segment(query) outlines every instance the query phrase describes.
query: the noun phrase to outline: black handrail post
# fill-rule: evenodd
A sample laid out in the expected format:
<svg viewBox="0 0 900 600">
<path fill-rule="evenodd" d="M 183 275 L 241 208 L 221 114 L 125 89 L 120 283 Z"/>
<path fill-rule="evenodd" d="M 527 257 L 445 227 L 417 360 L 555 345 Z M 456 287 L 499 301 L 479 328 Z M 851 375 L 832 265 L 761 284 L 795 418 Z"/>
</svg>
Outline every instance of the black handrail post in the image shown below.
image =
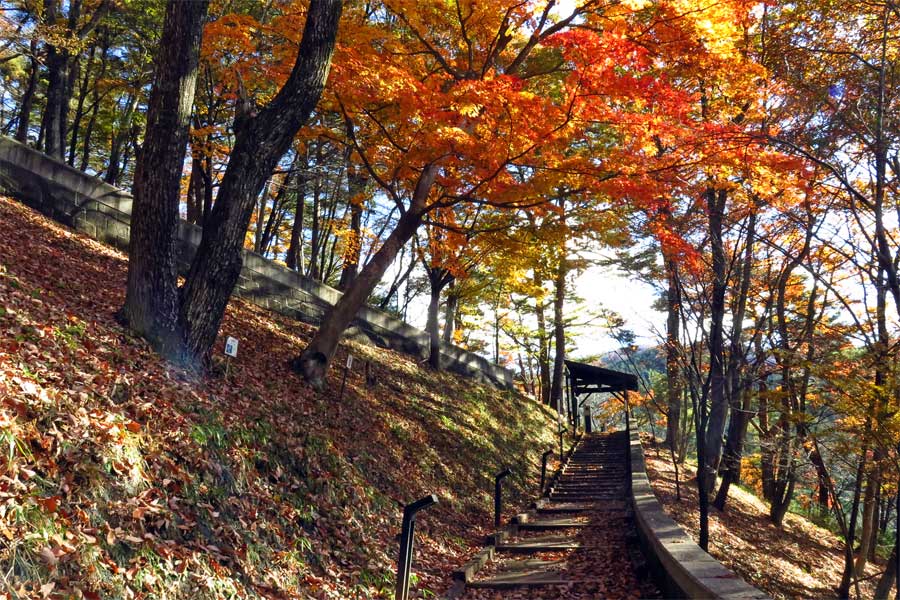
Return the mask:
<svg viewBox="0 0 900 600">
<path fill-rule="evenodd" d="M 567 427 L 559 430 L 559 453 L 561 465 L 564 460 L 564 456 L 563 435 L 568 431 Z"/>
<path fill-rule="evenodd" d="M 626 430 L 630 436 L 630 413 L 628 397 L 628 390 L 624 390 L 623 395 L 625 408 Z"/>
<path fill-rule="evenodd" d="M 631 456 L 631 436 L 630 411 L 628 394 L 628 390 L 623 390 L 623 399 L 625 407 L 626 429 L 626 434 L 628 441 L 626 445 L 626 454 L 625 458 L 626 462 L 626 472 L 628 485 L 631 485 L 632 467 L 630 460 Z"/>
<path fill-rule="evenodd" d="M 502 479 L 512 474 L 512 472 L 508 467 L 495 476 L 494 512 L 494 526 L 499 528 L 501 517 L 501 485 Z"/>
<path fill-rule="evenodd" d="M 434 494 L 430 494 L 404 507 L 401 531 L 400 553 L 399 553 L 395 595 L 395 600 L 408 600 L 410 572 L 412 561 L 416 513 L 437 503 L 439 498 Z"/>
<path fill-rule="evenodd" d="M 552 449 L 545 451 L 542 455 L 541 475 L 540 486 L 540 495 L 544 494 L 545 487 L 546 471 L 548 457 L 553 453 Z"/>
</svg>

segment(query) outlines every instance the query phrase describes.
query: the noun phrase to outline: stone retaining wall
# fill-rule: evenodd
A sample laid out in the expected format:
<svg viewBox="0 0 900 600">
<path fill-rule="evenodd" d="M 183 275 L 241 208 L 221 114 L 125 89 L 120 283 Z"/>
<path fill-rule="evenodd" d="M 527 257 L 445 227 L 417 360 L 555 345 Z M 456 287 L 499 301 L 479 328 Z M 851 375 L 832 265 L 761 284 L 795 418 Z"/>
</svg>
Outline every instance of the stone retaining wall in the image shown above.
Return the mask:
<svg viewBox="0 0 900 600">
<path fill-rule="evenodd" d="M 127 249 L 130 227 L 131 195 L 16 141 L 0 135 L 0 190 L 59 222 L 123 250 Z M 327 311 L 340 297 L 340 291 L 305 277 L 258 254 L 244 250 L 243 267 L 234 293 L 259 305 L 316 326 Z M 429 339 L 426 333 L 384 312 L 366 306 L 361 309 L 345 336 L 352 339 L 398 350 L 424 360 L 429 354 Z M 508 389 L 513 387 L 513 371 L 494 364 L 485 358 L 455 346 L 441 344 L 442 363 L 448 370 Z M 202 237 L 201 228 L 181 220 L 178 233 L 179 269 L 185 275 Z"/>
<path fill-rule="evenodd" d="M 643 451 L 637 431 L 631 431 L 630 439 L 631 493 L 636 523 L 642 548 L 660 587 L 666 597 L 681 598 L 744 600 L 749 599 L 763 600 L 768 599 L 767 595 L 751 586 L 704 551 L 664 512 L 654 494 L 647 476 Z"/>
</svg>

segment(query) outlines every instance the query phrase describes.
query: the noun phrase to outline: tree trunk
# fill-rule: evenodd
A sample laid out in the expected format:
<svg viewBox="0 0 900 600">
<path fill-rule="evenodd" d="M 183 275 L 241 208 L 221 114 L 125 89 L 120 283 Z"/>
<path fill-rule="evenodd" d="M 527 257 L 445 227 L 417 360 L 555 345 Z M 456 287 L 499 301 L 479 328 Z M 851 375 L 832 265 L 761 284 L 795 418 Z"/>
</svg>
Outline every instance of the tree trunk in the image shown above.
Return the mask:
<svg viewBox="0 0 900 600">
<path fill-rule="evenodd" d="M 145 140 L 135 176 L 133 191 L 134 197 L 129 248 L 129 266 L 126 299 L 119 316 L 131 329 L 144 337 L 168 357 L 179 358 L 181 336 L 178 330 L 178 305 L 176 240 L 179 208 L 181 175 L 189 134 L 189 121 L 193 105 L 203 21 L 207 12 L 208 0 L 189 2 L 169 0 L 157 60 L 155 79 L 150 97 Z"/>
<path fill-rule="evenodd" d="M 256 214 L 254 233 L 254 238 L 253 251 L 262 255 L 261 249 L 262 245 L 263 232 L 266 215 L 266 208 L 270 194 L 272 179 L 270 178 L 265 184 L 262 192 L 257 199 L 255 208 Z"/>
<path fill-rule="evenodd" d="M 28 142 L 28 133 L 34 101 L 38 78 L 39 64 L 37 57 L 37 38 L 32 38 L 30 45 L 30 70 L 28 82 L 20 104 L 16 134 L 15 139 L 23 144 Z"/>
<path fill-rule="evenodd" d="M 64 159 L 64 149 L 66 124 L 65 119 L 68 112 L 68 103 L 69 99 L 66 94 L 69 74 L 70 58 L 68 51 L 49 44 L 47 50 L 45 62 L 47 69 L 47 82 L 46 99 L 42 123 L 44 147 L 44 152 L 49 155 L 60 159 Z"/>
<path fill-rule="evenodd" d="M 337 348 L 341 335 L 375 288 L 403 245 L 414 235 L 427 211 L 426 202 L 438 171 L 437 165 L 427 165 L 420 175 L 409 208 L 399 219 L 396 227 L 360 273 L 357 278 L 326 316 L 312 340 L 293 364 L 295 368 L 315 389 L 322 389 L 325 384 L 326 373 Z"/>
<path fill-rule="evenodd" d="M 409 264 L 402 274 L 398 274 L 395 278 L 386 294 L 379 304 L 379 308 L 383 310 L 387 310 L 389 306 L 391 298 L 397 293 L 400 287 L 408 280 L 414 269 L 418 261 L 415 252 L 410 252 L 411 255 Z M 405 250 L 401 249 L 401 265 Z M 405 308 L 404 310 L 404 320 L 405 318 Z M 398 300 L 398 309 L 400 304 Z M 407 292 L 409 291 L 407 286 Z"/>
<path fill-rule="evenodd" d="M 446 301 L 444 327 L 443 329 L 442 340 L 445 344 L 453 344 L 453 335 L 456 329 L 455 320 L 459 300 L 459 296 L 456 291 L 455 280 L 451 280 L 449 284 L 449 289 Z"/>
<path fill-rule="evenodd" d="M 889 600 L 890 592 L 896 578 L 896 571 L 897 563 L 896 554 L 897 550 L 896 546 L 892 551 L 886 567 L 885 571 L 880 578 L 873 596 L 873 600 Z"/>
<path fill-rule="evenodd" d="M 298 272 L 303 272 L 304 268 L 303 243 L 303 234 L 306 190 L 309 177 L 309 161 L 308 148 L 304 148 L 302 152 L 298 151 L 295 160 L 295 166 L 297 171 L 296 188 L 296 200 L 294 214 L 294 220 L 292 224 L 289 246 L 287 251 L 286 262 L 287 267 Z"/>
<path fill-rule="evenodd" d="M 80 84 L 75 114 L 72 122 L 69 146 L 68 157 L 67 161 L 70 166 L 74 166 L 77 150 L 78 139 L 82 121 L 85 114 L 85 103 L 88 95 L 91 70 L 93 66 L 97 48 L 96 44 L 92 43 L 87 63 L 84 69 L 84 76 Z"/>
<path fill-rule="evenodd" d="M 545 307 L 543 300 L 536 297 L 535 310 L 537 325 L 537 342 L 539 346 L 538 352 L 539 384 L 542 404 L 549 405 L 551 392 L 551 378 L 549 356 L 549 343 L 546 326 Z M 536 268 L 533 275 L 536 289 L 543 289 L 543 281 L 539 272 Z"/>
<path fill-rule="evenodd" d="M 124 165 L 122 155 L 131 132 L 131 124 L 137 105 L 138 97 L 136 93 L 132 93 L 127 97 L 126 106 L 122 116 L 122 120 L 114 132 L 111 143 L 107 170 L 103 180 L 113 186 L 118 184 Z"/>
<path fill-rule="evenodd" d="M 846 531 L 844 559 L 844 567 L 840 584 L 838 590 L 838 597 L 842 600 L 849 600 L 850 590 L 854 576 L 854 566 L 853 553 L 855 542 L 855 536 L 857 525 L 861 492 L 861 483 L 864 476 L 866 448 L 863 448 L 859 459 L 854 488 L 854 492 L 852 501 L 850 521 Z"/>
<path fill-rule="evenodd" d="M 197 225 L 202 225 L 203 213 L 204 181 L 202 171 L 203 167 L 201 159 L 194 150 L 191 162 L 191 169 L 188 186 L 186 220 L 190 223 Z"/>
<path fill-rule="evenodd" d="M 819 508 L 821 514 L 825 514 L 829 507 L 829 491 L 830 483 L 828 479 L 828 474 L 825 468 L 824 462 L 818 450 L 814 449 L 809 455 L 810 460 L 816 470 L 817 480 L 816 502 Z"/>
<path fill-rule="evenodd" d="M 877 463 L 878 475 L 878 483 L 875 488 L 874 511 L 872 530 L 873 532 L 868 545 L 868 559 L 871 563 L 877 560 L 877 552 L 879 535 L 882 525 L 881 519 L 883 515 L 882 506 L 883 506 L 882 497 L 882 472 L 881 465 Z"/>
<path fill-rule="evenodd" d="M 733 408 L 729 424 L 725 449 L 723 456 L 727 468 L 723 474 L 722 481 L 713 504 L 719 511 L 724 511 L 730 484 L 740 484 L 741 461 L 744 441 L 748 427 L 750 414 L 751 398 L 749 391 L 742 394 L 744 402 Z"/>
<path fill-rule="evenodd" d="M 286 266 L 290 269 L 301 272 L 303 271 L 303 232 L 306 186 L 308 165 L 304 154 L 303 160 L 303 164 L 297 167 L 303 169 L 298 174 L 296 189 L 296 202 L 289 244 L 286 259 Z"/>
<path fill-rule="evenodd" d="M 317 168 L 314 177 L 312 193 L 310 245 L 310 253 L 306 276 L 314 280 L 320 280 L 319 263 L 319 254 L 321 245 L 320 210 L 320 204 L 322 193 L 322 182 L 323 176 L 319 169 L 323 160 L 323 150 L 321 142 L 317 146 L 315 156 L 315 164 Z"/>
<path fill-rule="evenodd" d="M 552 381 L 550 393 L 550 406 L 559 412 L 563 409 L 564 400 L 563 395 L 563 386 L 565 351 L 564 303 L 567 268 L 567 261 L 564 246 L 560 254 L 555 286 L 554 309 L 554 348 L 555 352 Z"/>
<path fill-rule="evenodd" d="M 348 191 L 350 206 L 350 235 L 347 240 L 350 246 L 345 254 L 338 288 L 345 291 L 357 276 L 361 254 L 361 225 L 364 196 L 368 180 L 361 168 L 348 164 Z"/>
<path fill-rule="evenodd" d="M 104 29 L 103 34 L 102 49 L 100 67 L 96 78 L 95 76 L 92 97 L 92 106 L 89 119 L 83 136 L 80 169 L 84 172 L 89 165 L 91 145 L 94 127 L 95 127 L 100 107 L 101 95 L 99 89 L 99 83 L 105 76 L 108 64 L 109 42 L 109 37 L 108 30 Z"/>
<path fill-rule="evenodd" d="M 679 360 L 680 356 L 680 311 L 681 297 L 677 277 L 677 270 L 678 266 L 674 258 L 664 256 L 664 264 L 668 282 L 667 297 L 666 360 L 667 403 L 667 424 L 665 444 L 675 453 L 679 452 L 678 441 L 682 409 L 680 400 L 682 393 L 681 376 Z"/>
<path fill-rule="evenodd" d="M 727 191 L 711 189 L 706 191 L 712 264 L 713 281 L 710 312 L 709 352 L 710 356 L 710 389 L 709 393 L 710 407 L 706 435 L 704 467 L 708 475 L 705 479 L 706 493 L 710 493 L 715 483 L 722 452 L 724 430 L 729 407 L 725 391 L 725 366 L 723 325 L 725 312 L 725 296 L 727 287 L 726 258 L 723 242 L 723 222 Z"/>
<path fill-rule="evenodd" d="M 426 331 L 429 337 L 429 366 L 436 370 L 441 370 L 441 365 L 440 357 L 441 343 L 439 325 L 439 318 L 440 298 L 442 290 L 449 281 L 447 271 L 439 267 L 427 267 L 427 271 L 430 285 L 430 295 L 426 326 Z"/>
<path fill-rule="evenodd" d="M 879 460 L 877 447 L 874 451 L 874 459 L 866 476 L 866 486 L 863 500 L 862 523 L 858 553 L 855 566 L 855 573 L 857 578 L 863 577 L 865 573 L 865 568 L 873 547 L 877 542 L 877 533 L 876 524 L 877 520 L 876 507 L 876 492 L 880 484 Z"/>
<path fill-rule="evenodd" d="M 185 353 L 191 362 L 198 363 L 205 360 L 215 341 L 224 312 L 241 270 L 241 249 L 255 199 L 278 162 L 288 149 L 299 129 L 307 122 L 321 95 L 330 66 L 342 3 L 338 0 L 312 0 L 295 64 L 288 80 L 272 101 L 253 117 L 247 120 L 236 134 L 236 140 L 201 242 L 182 291 L 180 322 L 185 332 Z"/>
<path fill-rule="evenodd" d="M 744 438 L 747 431 L 751 399 L 749 393 L 749 389 L 745 392 L 743 388 L 746 362 L 742 340 L 743 326 L 752 274 L 754 241 L 756 222 L 756 211 L 750 213 L 747 223 L 747 235 L 739 289 L 732 317 L 732 332 L 729 350 L 728 373 L 728 393 L 731 412 L 727 440 L 723 457 L 726 469 L 714 503 L 717 509 L 724 510 L 730 485 L 739 482 Z"/>
</svg>

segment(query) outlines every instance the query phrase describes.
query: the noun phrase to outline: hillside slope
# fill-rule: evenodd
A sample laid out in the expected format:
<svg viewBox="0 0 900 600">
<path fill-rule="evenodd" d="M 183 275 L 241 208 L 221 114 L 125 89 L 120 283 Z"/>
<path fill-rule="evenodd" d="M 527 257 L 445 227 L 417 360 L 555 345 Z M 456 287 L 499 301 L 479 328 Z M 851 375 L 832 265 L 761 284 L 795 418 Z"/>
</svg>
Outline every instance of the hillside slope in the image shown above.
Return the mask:
<svg viewBox="0 0 900 600">
<path fill-rule="evenodd" d="M 740 486 L 731 486 L 724 513 L 710 509 L 710 554 L 751 584 L 776 599 L 835 598 L 843 567 L 843 543 L 838 536 L 797 514 L 788 513 L 781 528 L 774 526 L 768 518 L 768 508 L 764 501 Z M 684 465 L 680 471 L 682 501 L 677 501 L 675 491 L 675 476 L 668 452 L 648 438 L 643 438 L 647 470 L 654 491 L 665 511 L 697 542 L 699 527 L 698 498 L 695 467 Z M 871 598 L 882 568 L 870 563 L 866 567 L 866 576 L 859 581 L 862 598 Z"/>
<path fill-rule="evenodd" d="M 441 591 L 447 567 L 456 565 L 490 525 L 492 474 L 508 463 L 516 470 L 507 495 L 510 512 L 535 493 L 538 455 L 553 444 L 551 413 L 527 399 L 419 367 L 406 355 L 353 344 L 342 345 L 337 364 L 352 350 L 356 360 L 342 400 L 338 401 L 339 372 L 331 373 L 332 389 L 317 395 L 286 367 L 312 329 L 236 299 L 229 307 L 221 333 L 240 338 L 239 358 L 202 380 L 165 364 L 112 319 L 123 298 L 127 264 L 124 255 L 48 221 L 12 200 L 0 199 L 0 566 L 0 593 L 15 598 L 385 598 L 392 590 L 401 505 L 433 491 L 442 502 L 419 517 L 416 567 L 419 589 Z M 369 360 L 376 382 L 368 387 L 361 368 Z"/>
</svg>

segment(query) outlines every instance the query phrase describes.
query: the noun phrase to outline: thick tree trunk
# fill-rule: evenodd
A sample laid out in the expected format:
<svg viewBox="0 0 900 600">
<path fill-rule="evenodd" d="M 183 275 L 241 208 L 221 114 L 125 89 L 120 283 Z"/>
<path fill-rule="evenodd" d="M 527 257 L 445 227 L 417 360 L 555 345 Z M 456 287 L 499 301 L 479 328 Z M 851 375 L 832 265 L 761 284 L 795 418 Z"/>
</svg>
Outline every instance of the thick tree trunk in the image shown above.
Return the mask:
<svg viewBox="0 0 900 600">
<path fill-rule="evenodd" d="M 377 285 L 403 245 L 414 235 L 427 211 L 426 202 L 439 168 L 434 165 L 427 165 L 420 176 L 409 208 L 400 218 L 395 228 L 360 273 L 357 278 L 326 316 L 316 334 L 294 364 L 295 368 L 313 387 L 320 389 L 324 388 L 327 371 L 333 358 L 342 334 Z"/>
<path fill-rule="evenodd" d="M 723 328 L 725 311 L 725 298 L 727 285 L 726 256 L 723 241 L 723 222 L 727 191 L 723 190 L 708 189 L 706 193 L 712 262 L 713 280 L 710 311 L 709 351 L 710 357 L 710 390 L 709 395 L 710 407 L 705 440 L 705 469 L 708 475 L 705 479 L 706 493 L 710 493 L 715 483 L 722 452 L 724 430 L 729 407 L 728 400 L 725 391 L 725 360 Z"/>
<path fill-rule="evenodd" d="M 790 506 L 796 483 L 796 477 L 791 466 L 785 480 L 779 480 L 776 484 L 776 496 L 770 507 L 770 519 L 776 527 L 781 527 L 785 516 Z"/>
<path fill-rule="evenodd" d="M 30 70 L 28 82 L 19 108 L 17 128 L 15 136 L 16 140 L 22 143 L 27 143 L 28 139 L 28 131 L 30 124 L 38 78 L 39 64 L 37 57 L 37 38 L 32 38 L 30 45 Z"/>
<path fill-rule="evenodd" d="M 69 99 L 66 94 L 69 75 L 70 59 L 68 51 L 51 45 L 47 47 L 47 52 L 45 62 L 47 69 L 47 86 L 45 107 L 42 121 L 44 152 L 49 155 L 63 160 L 64 156 L 66 121 Z"/>
<path fill-rule="evenodd" d="M 182 166 L 186 152 L 196 81 L 202 26 L 209 0 L 186 2 L 171 0 L 167 3 L 165 22 L 157 62 L 155 78 L 149 102 L 146 133 L 141 158 L 138 164 L 133 191 L 134 197 L 129 248 L 129 266 L 126 299 L 119 316 L 132 330 L 143 336 L 168 357 L 180 359 L 181 337 L 178 327 L 178 306 L 176 242 Z"/>
<path fill-rule="evenodd" d="M 549 405 L 557 411 L 562 411 L 564 402 L 563 393 L 563 386 L 565 351 L 564 301 L 567 270 L 567 262 L 565 254 L 565 248 L 563 248 L 560 255 L 555 285 L 554 308 L 554 347 L 555 353 Z"/>
<path fill-rule="evenodd" d="M 549 356 L 549 348 L 545 312 L 545 306 L 542 299 L 536 298 L 535 310 L 537 325 L 538 360 L 540 397 L 541 403 L 546 405 L 550 404 L 551 378 Z M 533 276 L 536 289 L 542 289 L 544 283 L 538 270 L 536 269 Z"/>
<path fill-rule="evenodd" d="M 890 592 L 896 578 L 897 565 L 896 554 L 896 546 L 892 551 L 886 567 L 885 571 L 880 578 L 873 596 L 873 600 L 889 600 Z"/>
<path fill-rule="evenodd" d="M 235 144 L 197 253 L 182 291 L 181 324 L 185 332 L 185 353 L 193 363 L 205 360 L 215 341 L 224 312 L 240 272 L 242 244 L 256 197 L 281 158 L 289 148 L 298 130 L 307 122 L 321 95 L 329 71 L 342 4 L 341 0 L 311 0 L 297 59 L 288 80 L 272 101 L 244 124 L 237 133 Z"/>
</svg>

